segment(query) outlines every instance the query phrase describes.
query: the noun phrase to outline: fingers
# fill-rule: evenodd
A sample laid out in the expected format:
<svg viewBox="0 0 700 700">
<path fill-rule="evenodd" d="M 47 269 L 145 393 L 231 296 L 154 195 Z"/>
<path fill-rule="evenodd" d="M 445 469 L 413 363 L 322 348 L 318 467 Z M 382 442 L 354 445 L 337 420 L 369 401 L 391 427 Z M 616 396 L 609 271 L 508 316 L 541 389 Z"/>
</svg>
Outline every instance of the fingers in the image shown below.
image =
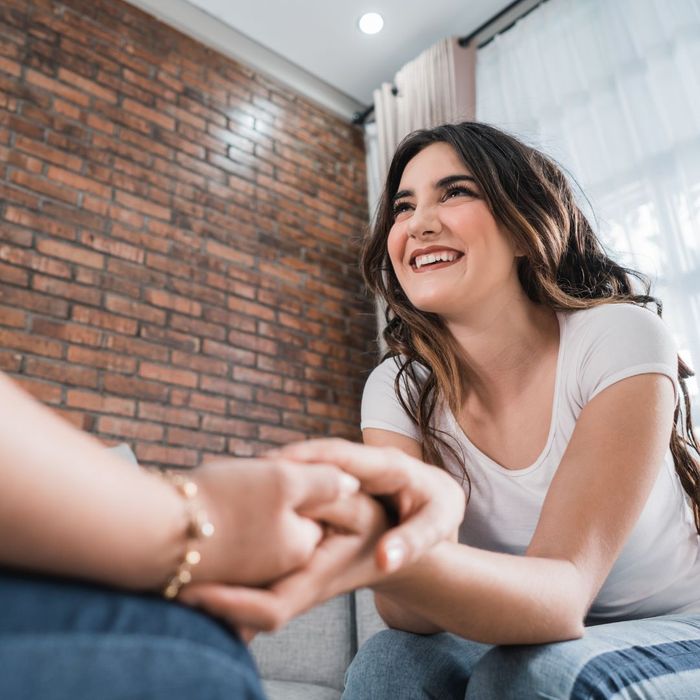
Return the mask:
<svg viewBox="0 0 700 700">
<path fill-rule="evenodd" d="M 414 562 L 439 542 L 450 538 L 463 519 L 465 504 L 465 494 L 461 487 L 450 477 L 441 472 L 438 476 L 443 477 L 444 483 L 435 485 L 443 487 L 435 491 L 440 497 L 429 498 L 397 526 L 388 531 L 380 540 L 376 548 L 376 561 L 381 570 L 388 573 L 394 571 L 400 567 Z"/>
<path fill-rule="evenodd" d="M 336 465 L 362 482 L 363 489 L 371 493 L 392 493 L 406 485 L 410 478 L 410 471 L 419 466 L 427 466 L 409 456 L 397 448 L 372 447 L 335 438 L 304 441 L 288 445 L 279 450 L 279 454 L 288 459 L 303 462 L 319 462 Z"/>
<path fill-rule="evenodd" d="M 436 467 L 427 465 L 396 448 L 367 446 L 338 439 L 308 441 L 287 446 L 280 451 L 284 457 L 299 461 L 332 463 L 351 473 L 359 479 L 364 490 L 370 493 L 391 495 L 398 506 L 401 524 L 383 536 L 376 550 L 376 563 L 384 572 L 391 572 L 403 565 L 415 561 L 441 540 L 447 539 L 460 524 L 464 513 L 465 493 L 451 476 Z"/>
<path fill-rule="evenodd" d="M 369 496 L 362 494 L 356 494 L 347 498 L 333 502 L 299 510 L 297 514 L 331 526 L 340 531 L 356 534 L 360 534 L 386 527 L 386 517 L 381 505 Z"/>
<path fill-rule="evenodd" d="M 360 487 L 358 479 L 335 466 L 326 464 L 313 466 L 313 468 L 301 467 L 292 463 L 281 465 L 282 472 L 281 476 L 286 479 L 286 492 L 291 506 L 296 509 L 307 508 L 341 499 L 356 493 Z"/>
</svg>

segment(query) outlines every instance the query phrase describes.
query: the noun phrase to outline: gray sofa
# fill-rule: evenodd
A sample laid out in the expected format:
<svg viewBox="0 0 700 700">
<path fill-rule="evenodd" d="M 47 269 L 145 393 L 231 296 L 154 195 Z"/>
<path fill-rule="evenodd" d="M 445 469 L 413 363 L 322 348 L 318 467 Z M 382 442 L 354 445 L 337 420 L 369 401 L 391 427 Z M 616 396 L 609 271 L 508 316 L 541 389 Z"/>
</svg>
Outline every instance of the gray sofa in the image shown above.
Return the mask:
<svg viewBox="0 0 700 700">
<path fill-rule="evenodd" d="M 385 627 L 375 608 L 371 591 L 361 590 L 332 599 L 294 620 L 278 633 L 258 635 L 251 644 L 251 651 L 256 659 L 269 700 L 338 700 L 342 692 L 344 672 L 361 645 L 376 632 Z M 121 444 L 111 449 L 130 462 L 136 463 L 136 457 L 128 444 Z"/>
<path fill-rule="evenodd" d="M 251 644 L 251 649 L 258 664 L 266 692 L 271 700 L 338 700 L 342 692 L 344 672 L 360 646 L 373 634 L 384 627 L 374 605 L 372 594 L 367 590 L 360 590 L 331 600 L 294 620 L 278 633 L 258 635 Z"/>
</svg>

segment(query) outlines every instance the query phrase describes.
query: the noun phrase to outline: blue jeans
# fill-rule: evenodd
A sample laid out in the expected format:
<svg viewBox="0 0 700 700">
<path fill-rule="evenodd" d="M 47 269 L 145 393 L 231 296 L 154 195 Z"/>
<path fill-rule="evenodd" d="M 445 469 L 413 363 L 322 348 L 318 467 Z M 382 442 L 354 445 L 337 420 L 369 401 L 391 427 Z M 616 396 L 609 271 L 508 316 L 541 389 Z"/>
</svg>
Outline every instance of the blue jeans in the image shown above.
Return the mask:
<svg viewBox="0 0 700 700">
<path fill-rule="evenodd" d="M 28 575 L 0 570 L 0 698 L 15 700 L 197 700 L 263 700 L 264 696 L 254 664 L 242 642 L 219 622 L 195 610 L 148 595 L 135 594 L 80 582 Z"/>
<path fill-rule="evenodd" d="M 496 647 L 469 641 L 447 633 L 424 636 L 393 630 L 382 631 L 370 639 L 361 649 L 348 670 L 343 700 L 376 700 L 394 698 L 404 700 L 610 700 L 697 700 L 700 696 L 700 614 L 672 615 L 588 627 L 582 639 L 560 643 Z"/>
</svg>

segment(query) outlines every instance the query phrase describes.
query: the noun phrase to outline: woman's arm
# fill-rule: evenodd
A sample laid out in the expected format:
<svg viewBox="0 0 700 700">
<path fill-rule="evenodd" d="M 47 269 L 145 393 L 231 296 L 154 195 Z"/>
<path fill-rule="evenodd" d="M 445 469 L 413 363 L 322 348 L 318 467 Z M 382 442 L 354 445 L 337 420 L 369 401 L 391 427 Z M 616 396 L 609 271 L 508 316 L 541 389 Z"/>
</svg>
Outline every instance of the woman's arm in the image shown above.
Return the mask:
<svg viewBox="0 0 700 700">
<path fill-rule="evenodd" d="M 484 551 L 453 543 L 441 543 L 416 564 L 380 581 L 374 589 L 398 606 L 403 606 L 444 629 L 478 641 L 500 644 L 552 642 L 581 636 L 584 617 L 637 520 L 653 486 L 668 445 L 674 407 L 673 385 L 668 378 L 653 373 L 624 379 L 604 390 L 583 409 L 571 440 L 550 487 L 533 539 L 524 557 Z"/>
<path fill-rule="evenodd" d="M 168 482 L 112 455 L 96 440 L 76 430 L 29 396 L 0 372 L 0 560 L 2 564 L 56 574 L 83 577 L 130 588 L 157 589 L 174 573 L 184 554 L 189 520 L 183 498 Z M 193 570 L 198 579 L 257 584 L 267 582 L 307 562 L 321 538 L 321 529 L 315 522 L 297 514 L 298 509 L 332 501 L 358 488 L 358 482 L 334 467 L 322 466 L 312 469 L 282 460 L 227 460 L 205 465 L 192 473 L 217 534 L 201 544 L 202 562 Z"/>
<path fill-rule="evenodd" d="M 443 631 L 439 626 L 413 611 L 407 604 L 395 601 L 375 589 L 375 604 L 378 612 L 386 624 L 390 627 L 421 634 L 431 634 Z M 384 430 L 367 428 L 363 432 L 363 442 L 367 445 L 381 447 L 393 447 L 401 450 L 415 459 L 423 460 L 422 447 L 417 441 L 400 434 Z M 457 542 L 457 532 L 455 531 L 452 539 Z"/>
</svg>

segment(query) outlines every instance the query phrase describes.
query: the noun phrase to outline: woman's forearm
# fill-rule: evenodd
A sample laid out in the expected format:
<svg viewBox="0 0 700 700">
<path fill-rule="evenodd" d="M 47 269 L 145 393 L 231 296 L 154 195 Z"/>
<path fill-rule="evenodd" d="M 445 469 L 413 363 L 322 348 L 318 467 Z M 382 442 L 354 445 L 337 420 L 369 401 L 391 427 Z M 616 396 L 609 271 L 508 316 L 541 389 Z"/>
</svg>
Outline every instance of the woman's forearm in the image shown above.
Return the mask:
<svg viewBox="0 0 700 700">
<path fill-rule="evenodd" d="M 157 588 L 174 571 L 182 557 L 187 526 L 187 516 L 181 497 L 172 486 L 111 454 L 92 438 L 76 430 L 26 394 L 6 377 L 0 374 L 0 543 L 0 563 L 51 573 L 79 576 L 134 588 Z"/>
<path fill-rule="evenodd" d="M 570 562 L 524 556 L 516 556 L 485 551 L 454 543 L 445 542 L 438 545 L 417 563 L 389 577 L 374 587 L 375 592 L 398 607 L 405 606 L 409 615 L 413 613 L 442 629 L 476 641 L 497 644 L 524 644 L 560 641 L 581 636 L 588 597 L 575 566 Z M 400 616 L 396 615 L 389 623 L 400 623 Z"/>
</svg>

